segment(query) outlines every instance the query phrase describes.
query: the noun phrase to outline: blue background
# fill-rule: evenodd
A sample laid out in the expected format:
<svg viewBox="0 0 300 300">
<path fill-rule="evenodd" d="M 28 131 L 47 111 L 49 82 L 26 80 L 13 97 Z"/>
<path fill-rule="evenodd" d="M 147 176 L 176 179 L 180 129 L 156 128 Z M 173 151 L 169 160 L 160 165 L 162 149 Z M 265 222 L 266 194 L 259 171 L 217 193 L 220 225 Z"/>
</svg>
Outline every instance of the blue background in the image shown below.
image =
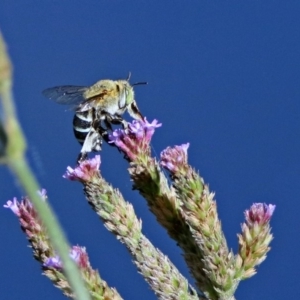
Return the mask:
<svg viewBox="0 0 300 300">
<path fill-rule="evenodd" d="M 72 113 L 44 98 L 40 93 L 45 88 L 63 84 L 90 85 L 100 79 L 123 79 L 132 71 L 131 82 L 148 81 L 150 85 L 135 87 L 137 104 L 149 120 L 158 119 L 164 125 L 154 133 L 153 146 L 158 154 L 168 146 L 190 142 L 189 161 L 201 174 L 216 194 L 219 215 L 230 247 L 237 251 L 237 234 L 244 219 L 243 212 L 254 202 L 275 203 L 277 207 L 271 223 L 275 238 L 271 245 L 272 250 L 253 278 L 241 283 L 235 296 L 240 299 L 296 299 L 300 296 L 299 273 L 299 214 L 300 144 L 299 140 L 300 122 L 299 80 L 300 76 L 299 1 L 163 1 L 35 1 L 15 1 L 1 0 L 0 27 L 5 37 L 14 66 L 14 92 L 19 117 L 28 141 L 28 158 L 42 185 L 48 191 L 49 199 L 71 243 L 86 246 L 93 266 L 99 269 L 101 275 L 111 286 L 115 286 L 125 299 L 155 299 L 154 295 L 135 268 L 127 251 L 103 226 L 86 202 L 80 184 L 65 180 L 61 177 L 68 165 L 74 166 L 80 147 L 72 133 Z M 65 299 L 46 277 L 40 275 L 40 266 L 33 258 L 15 217 L 8 210 L 0 209 L 1 266 L 0 287 L 2 299 Z M 126 162 L 115 148 L 105 145 L 101 155 L 102 159 L 101 172 L 106 179 L 121 190 L 125 198 L 133 204 L 137 214 L 143 221 L 143 231 L 157 247 L 167 254 L 185 276 L 193 283 L 177 246 L 157 224 L 154 217 L 148 210 L 144 200 L 131 187 Z M 1 205 L 15 196 L 19 197 L 23 194 L 18 183 L 3 166 L 0 170 Z"/>
</svg>

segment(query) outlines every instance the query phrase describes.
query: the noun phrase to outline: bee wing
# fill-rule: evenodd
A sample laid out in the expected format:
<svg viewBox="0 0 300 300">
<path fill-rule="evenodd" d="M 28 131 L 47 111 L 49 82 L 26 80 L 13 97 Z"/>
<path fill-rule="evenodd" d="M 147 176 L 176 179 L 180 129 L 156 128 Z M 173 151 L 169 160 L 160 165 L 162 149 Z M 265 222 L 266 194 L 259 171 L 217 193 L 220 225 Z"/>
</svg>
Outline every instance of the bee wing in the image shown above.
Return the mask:
<svg viewBox="0 0 300 300">
<path fill-rule="evenodd" d="M 59 86 L 57 87 L 49 88 L 44 90 L 42 93 L 45 97 L 56 102 L 56 103 L 66 105 L 78 105 L 86 100 L 84 96 L 84 92 L 88 89 L 88 87 L 82 86 Z"/>
</svg>

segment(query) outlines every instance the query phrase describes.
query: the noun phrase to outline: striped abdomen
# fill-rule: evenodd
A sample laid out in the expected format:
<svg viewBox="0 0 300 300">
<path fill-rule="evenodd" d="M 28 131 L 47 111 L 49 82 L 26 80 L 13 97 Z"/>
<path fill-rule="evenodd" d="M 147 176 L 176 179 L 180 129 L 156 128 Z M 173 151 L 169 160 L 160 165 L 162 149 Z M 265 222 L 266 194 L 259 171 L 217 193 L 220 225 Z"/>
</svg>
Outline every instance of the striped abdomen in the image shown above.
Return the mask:
<svg viewBox="0 0 300 300">
<path fill-rule="evenodd" d="M 73 126 L 74 134 L 76 138 L 82 146 L 85 140 L 85 139 L 91 128 L 92 124 L 94 120 L 93 111 L 92 109 L 89 110 L 81 112 L 76 112 L 73 119 Z"/>
</svg>

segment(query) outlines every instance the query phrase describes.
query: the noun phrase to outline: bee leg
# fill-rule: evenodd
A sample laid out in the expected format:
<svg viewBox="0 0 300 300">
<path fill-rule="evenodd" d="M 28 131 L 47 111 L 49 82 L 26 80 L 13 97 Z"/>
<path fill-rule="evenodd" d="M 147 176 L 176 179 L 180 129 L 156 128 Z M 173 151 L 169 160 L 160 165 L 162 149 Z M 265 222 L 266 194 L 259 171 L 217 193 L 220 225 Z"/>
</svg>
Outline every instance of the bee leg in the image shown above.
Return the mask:
<svg viewBox="0 0 300 300">
<path fill-rule="evenodd" d="M 102 141 L 100 133 L 92 127 L 91 128 L 85 139 L 80 153 L 77 161 L 79 163 L 86 159 L 89 153 L 93 151 L 101 151 L 101 149 Z"/>
<path fill-rule="evenodd" d="M 142 114 L 141 114 L 135 101 L 134 100 L 128 108 L 128 113 L 131 114 L 129 115 L 135 119 L 138 119 L 143 120 L 144 118 Z"/>
<path fill-rule="evenodd" d="M 124 120 L 122 122 L 122 126 L 125 131 L 127 132 L 128 130 L 127 131 L 128 127 L 128 122 Z"/>
<path fill-rule="evenodd" d="M 104 126 L 101 125 L 103 124 L 99 124 L 98 129 L 103 139 L 112 146 L 114 145 L 110 143 L 109 142 L 109 134 L 108 136 L 109 131 L 113 132 L 112 124 L 123 124 L 125 121 L 121 116 L 117 115 L 112 115 L 108 113 L 104 112 L 102 112 L 102 116 L 104 116 L 104 118 L 102 119 L 104 123 Z M 123 127 L 124 129 L 124 126 Z"/>
<path fill-rule="evenodd" d="M 107 126 L 107 123 L 106 125 L 107 127 L 105 128 L 100 125 L 99 125 L 98 129 L 99 133 L 104 140 L 108 143 L 109 143 L 109 139 L 108 130 L 110 129 L 112 132 L 111 126 Z M 110 128 L 107 128 L 108 127 Z"/>
<path fill-rule="evenodd" d="M 106 116 L 105 122 L 113 124 L 122 124 L 123 129 L 127 129 L 128 125 L 127 121 L 124 120 L 121 116 L 117 115 L 110 115 L 110 114 Z M 111 129 L 111 125 L 109 125 L 110 127 Z"/>
<path fill-rule="evenodd" d="M 106 131 L 111 130 L 109 131 L 113 131 L 113 129 L 111 125 L 112 122 L 106 118 L 105 117 L 104 122 L 106 127 Z"/>
<path fill-rule="evenodd" d="M 123 119 L 122 118 L 121 116 L 117 115 L 112 115 L 108 113 L 105 113 L 105 117 L 104 121 L 108 128 L 112 130 L 111 125 L 112 124 L 121 124 Z"/>
<path fill-rule="evenodd" d="M 92 152 L 93 151 L 101 151 L 102 139 L 101 137 L 108 136 L 107 129 L 103 128 L 101 123 L 101 119 L 99 115 L 93 122 L 92 125 L 93 133 L 96 139 L 93 141 L 94 145 Z M 95 134 L 98 133 L 98 136 Z"/>
<path fill-rule="evenodd" d="M 79 164 L 83 161 L 87 159 L 88 154 L 85 152 L 80 152 L 79 156 L 78 154 L 77 163 Z"/>
<path fill-rule="evenodd" d="M 115 123 L 113 124 L 121 124 L 123 129 L 126 131 L 128 127 L 128 122 L 121 117 L 119 116 L 117 116 L 114 120 Z"/>
</svg>

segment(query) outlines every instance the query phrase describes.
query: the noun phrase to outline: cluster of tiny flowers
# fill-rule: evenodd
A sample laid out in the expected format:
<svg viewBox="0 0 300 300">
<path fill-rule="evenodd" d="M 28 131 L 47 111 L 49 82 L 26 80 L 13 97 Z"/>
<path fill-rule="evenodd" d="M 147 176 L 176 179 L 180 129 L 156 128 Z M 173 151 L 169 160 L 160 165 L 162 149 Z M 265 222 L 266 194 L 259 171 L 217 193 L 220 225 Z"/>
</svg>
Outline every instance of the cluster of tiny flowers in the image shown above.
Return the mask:
<svg viewBox="0 0 300 300">
<path fill-rule="evenodd" d="M 8 200 L 6 204 L 3 206 L 6 208 L 12 209 L 11 210 L 16 216 L 20 217 L 20 211 L 19 206 L 20 208 L 20 203 L 18 201 L 16 197 L 14 197 L 12 201 L 10 200 Z"/>
<path fill-rule="evenodd" d="M 89 181 L 98 173 L 101 161 L 100 156 L 101 155 L 96 155 L 94 158 L 87 160 L 82 161 L 79 165 L 74 168 L 76 169 L 74 169 L 69 166 L 68 165 L 67 170 L 66 173 L 62 176 L 65 178 L 74 181 L 87 182 Z"/>
<path fill-rule="evenodd" d="M 149 145 L 156 128 L 160 127 L 161 125 L 157 120 L 153 120 L 150 124 L 145 117 L 144 120 L 135 120 L 131 123 L 128 123 L 128 127 L 125 129 L 118 129 L 113 131 L 109 136 L 110 143 L 114 143 L 130 160 L 134 160 L 137 154 L 144 151 L 149 148 Z"/>
<path fill-rule="evenodd" d="M 29 199 L 27 197 L 23 197 L 21 201 L 19 202 L 15 196 L 13 199 L 14 200 L 8 200 L 4 206 L 5 208 L 9 208 L 17 217 L 21 217 L 22 213 L 29 211 L 31 211 L 35 216 L 36 212 L 34 210 L 33 206 Z M 37 191 L 37 193 L 41 198 L 44 202 L 47 198 L 47 191 L 44 189 Z"/>
<path fill-rule="evenodd" d="M 259 225 L 263 225 L 269 222 L 272 216 L 276 206 L 271 204 L 268 205 L 264 203 L 254 203 L 250 208 L 250 209 L 245 211 L 245 216 L 246 220 L 249 225 L 254 225 L 255 223 Z"/>
<path fill-rule="evenodd" d="M 179 170 L 187 165 L 187 151 L 189 147 L 189 143 L 185 144 L 181 144 L 183 145 L 173 147 L 173 148 L 169 147 L 162 151 L 161 154 L 161 159 L 160 163 L 162 166 L 173 174 L 174 174 L 180 171 Z"/>
<path fill-rule="evenodd" d="M 47 258 L 47 259 L 43 265 L 44 267 L 58 269 L 56 270 L 61 270 L 62 268 L 62 262 L 59 256 L 57 255 L 49 258 Z"/>
<path fill-rule="evenodd" d="M 88 258 L 85 247 L 73 246 L 71 250 L 70 251 L 69 255 L 77 265 L 78 267 L 82 268 L 86 268 L 88 264 Z M 60 271 L 63 267 L 62 261 L 58 255 L 54 255 L 56 256 L 50 257 L 44 262 L 43 266 L 49 268 L 54 268 Z"/>
</svg>

